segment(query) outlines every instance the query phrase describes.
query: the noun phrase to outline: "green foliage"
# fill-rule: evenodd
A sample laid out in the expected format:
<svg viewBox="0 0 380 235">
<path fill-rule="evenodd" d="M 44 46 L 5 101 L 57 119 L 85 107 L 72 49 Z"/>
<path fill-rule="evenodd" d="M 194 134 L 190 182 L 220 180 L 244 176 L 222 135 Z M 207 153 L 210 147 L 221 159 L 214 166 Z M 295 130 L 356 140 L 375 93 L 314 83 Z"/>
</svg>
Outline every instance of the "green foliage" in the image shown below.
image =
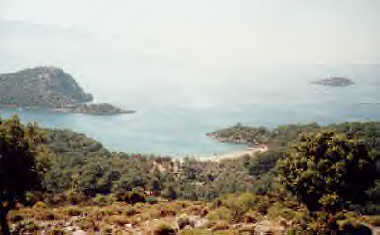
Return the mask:
<svg viewBox="0 0 380 235">
<path fill-rule="evenodd" d="M 152 196 L 148 197 L 145 198 L 146 202 L 150 204 L 154 204 L 158 203 L 158 199 L 155 197 L 150 197 Z"/>
<path fill-rule="evenodd" d="M 278 151 L 270 150 L 259 154 L 254 158 L 250 158 L 246 166 L 250 174 L 250 175 L 257 176 L 263 175 L 271 170 L 276 166 L 277 160 L 281 157 L 283 153 Z"/>
<path fill-rule="evenodd" d="M 35 190 L 28 191 L 28 204 L 44 199 L 47 204 L 62 205 L 68 202 L 74 205 L 86 206 L 93 205 L 104 206 L 114 203 L 127 204 L 135 204 L 130 211 L 132 217 L 136 213 L 140 213 L 141 202 L 148 202 L 154 206 L 161 206 L 162 199 L 213 200 L 219 197 L 219 203 L 213 210 L 203 209 L 198 214 L 203 217 L 207 215 L 213 222 L 224 221 L 231 223 L 239 221 L 253 221 L 263 216 L 273 218 L 277 216 L 295 221 L 300 228 L 315 231 L 319 229 L 327 229 L 335 223 L 329 223 L 332 213 L 320 214 L 314 218 L 307 214 L 305 208 L 294 202 L 292 198 L 283 195 L 277 177 L 282 168 L 275 168 L 279 158 L 288 156 L 280 161 L 291 160 L 293 156 L 301 156 L 296 165 L 300 167 L 304 182 L 312 182 L 314 192 L 304 189 L 309 196 L 317 195 L 318 209 L 327 207 L 329 212 L 343 205 L 348 209 L 365 213 L 378 214 L 379 208 L 379 179 L 373 188 L 366 189 L 362 183 L 354 181 L 367 176 L 362 172 L 369 164 L 362 164 L 360 159 L 364 158 L 374 166 L 380 155 L 379 147 L 380 125 L 372 123 L 362 124 L 348 124 L 336 125 L 333 129 L 339 129 L 349 137 L 342 139 L 336 134 L 336 141 L 329 145 L 324 153 L 318 151 L 320 158 L 312 158 L 309 150 L 298 151 L 303 145 L 308 146 L 307 141 L 299 141 L 295 147 L 287 151 L 286 146 L 294 140 L 302 132 L 309 133 L 326 130 L 315 124 L 282 126 L 272 130 L 261 128 L 248 129 L 241 125 L 230 130 L 240 138 L 250 138 L 250 134 L 255 135 L 251 142 L 268 144 L 270 150 L 255 157 L 246 156 L 241 158 L 216 162 L 185 159 L 181 162 L 165 157 L 109 152 L 100 143 L 85 136 L 68 130 L 54 130 L 34 128 L 34 132 L 45 134 L 41 141 L 43 145 L 37 145 L 36 157 L 51 155 L 52 160 L 49 165 L 37 160 L 38 168 L 48 169 L 42 181 L 41 193 Z M 175 216 L 177 209 L 160 209 L 148 214 L 148 217 Z M 363 140 L 369 146 L 368 152 L 356 147 L 362 145 L 356 138 Z M 81 215 L 85 213 L 74 206 L 73 213 Z M 349 179 L 355 186 L 345 184 L 341 187 L 336 187 Z M 322 164 L 325 156 L 329 156 L 326 165 Z M 360 195 L 351 193 L 355 187 L 356 192 L 361 191 Z M 329 185 L 337 190 L 325 189 Z M 120 212 L 120 215 L 128 215 L 129 212 Z M 234 194 L 238 192 L 251 192 L 253 193 Z M 88 221 L 83 226 L 92 226 Z M 315 135 L 306 135 L 313 139 Z M 314 186 L 314 182 L 323 184 Z M 40 215 L 45 218 L 52 215 Z M 361 175 L 353 180 L 354 175 Z M 310 171 L 319 173 L 311 175 Z M 239 134 L 240 130 L 247 134 Z M 27 136 L 33 136 L 31 131 Z M 346 173 L 354 171 L 353 175 Z M 346 194 L 353 194 L 348 198 Z M 34 139 L 27 137 L 28 141 Z M 318 195 L 320 188 L 322 193 Z M 332 178 L 331 183 L 328 178 Z"/>
<path fill-rule="evenodd" d="M 298 141 L 289 152 L 286 157 L 279 162 L 278 169 L 282 182 L 288 190 L 294 194 L 300 200 L 312 211 L 323 209 L 330 211 L 334 211 L 348 202 L 359 202 L 366 198 L 364 193 L 373 183 L 376 177 L 376 171 L 373 160 L 369 156 L 365 145 L 356 139 L 349 139 L 343 134 L 337 134 L 333 132 L 324 131 L 316 134 L 307 134 L 300 136 Z"/>
<path fill-rule="evenodd" d="M 220 221 L 218 220 L 232 221 L 233 217 L 233 213 L 227 208 L 225 207 L 221 207 L 214 210 L 210 213 L 208 214 L 207 218 L 212 221 Z"/>
<path fill-rule="evenodd" d="M 18 117 L 14 115 L 11 119 L 0 121 L 0 220 L 3 232 L 4 234 L 9 234 L 8 228 L 6 222 L 6 215 L 10 209 L 12 209 L 17 201 L 23 201 L 25 198 L 25 193 L 30 190 L 40 189 L 41 178 L 47 169 L 49 157 L 49 151 L 42 146 L 43 134 L 36 124 L 29 124 L 26 126 L 22 125 Z"/>
<path fill-rule="evenodd" d="M 264 134 L 270 150 L 253 158 L 247 156 L 240 159 L 223 161 L 219 163 L 215 162 L 202 162 L 192 159 L 185 159 L 180 163 L 169 158 L 162 158 L 137 154 L 111 153 L 104 149 L 101 144 L 83 135 L 67 130 L 44 130 L 47 137 L 45 143 L 54 152 L 55 156 L 50 169 L 45 175 L 44 182 L 47 191 L 55 194 L 70 190 L 88 197 L 93 197 L 99 194 L 105 195 L 110 194 L 121 195 L 139 187 L 155 195 L 170 199 L 205 200 L 212 200 L 224 194 L 248 191 L 263 195 L 278 190 L 279 184 L 276 180 L 277 171 L 274 167 L 279 158 L 283 156 L 288 144 L 297 138 L 298 134 L 304 132 L 311 132 L 324 129 L 315 124 L 308 125 L 294 125 L 282 126 L 270 131 L 261 129 L 254 132 Z M 376 138 L 380 137 L 380 126 L 372 123 L 360 124 L 353 123 L 354 128 L 348 128 L 349 124 L 338 125 L 333 128 L 348 132 L 350 136 L 358 136 L 366 142 L 371 142 L 370 147 L 371 157 L 375 160 L 377 145 Z M 352 208 L 363 212 L 375 214 L 378 210 L 379 191 L 374 187 L 368 191 L 368 202 L 366 206 L 351 204 Z M 241 126 L 233 131 L 245 131 L 245 127 Z M 375 131 L 371 130 L 370 126 L 374 126 Z M 323 198 L 326 204 L 328 198 Z"/>
<path fill-rule="evenodd" d="M 257 198 L 253 194 L 249 193 L 244 193 L 237 196 L 233 194 L 229 194 L 224 196 L 220 199 L 222 205 L 230 210 L 230 211 L 232 215 L 232 219 L 235 221 L 240 221 L 243 215 L 255 206 L 258 202 Z M 222 219 L 224 218 L 219 218 Z"/>
<path fill-rule="evenodd" d="M 112 194 L 108 195 L 97 194 L 95 198 L 93 198 L 93 202 L 97 205 L 102 206 L 111 205 L 114 201 L 115 203 L 116 199 Z"/>
</svg>

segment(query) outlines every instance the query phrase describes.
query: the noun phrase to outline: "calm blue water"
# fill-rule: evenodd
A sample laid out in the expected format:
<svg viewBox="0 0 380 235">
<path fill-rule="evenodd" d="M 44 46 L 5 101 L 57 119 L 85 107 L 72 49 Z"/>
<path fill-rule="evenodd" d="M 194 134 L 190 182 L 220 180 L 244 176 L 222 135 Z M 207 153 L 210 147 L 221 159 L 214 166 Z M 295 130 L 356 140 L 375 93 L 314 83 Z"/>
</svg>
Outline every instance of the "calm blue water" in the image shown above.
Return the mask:
<svg viewBox="0 0 380 235">
<path fill-rule="evenodd" d="M 199 83 L 188 83 L 162 84 L 157 89 L 147 88 L 145 92 L 141 90 L 135 91 L 130 87 L 110 86 L 103 89 L 98 88 L 97 101 L 105 100 L 126 108 L 133 108 L 137 110 L 137 114 L 132 114 L 113 116 L 95 116 L 80 114 L 66 114 L 43 111 L 22 111 L 15 109 L 1 109 L 2 118 L 18 114 L 24 122 L 37 121 L 44 127 L 67 128 L 84 133 L 100 141 L 108 148 L 115 151 L 166 154 L 178 156 L 191 155 L 202 155 L 233 151 L 243 146 L 219 143 L 205 136 L 205 133 L 241 122 L 248 125 L 273 127 L 281 124 L 317 122 L 321 124 L 348 121 L 359 121 L 380 120 L 380 104 L 360 104 L 364 102 L 380 102 L 380 65 L 354 65 L 332 67 L 314 66 L 284 66 L 277 68 L 255 69 L 226 74 L 219 79 L 206 79 Z M 324 78 L 329 74 L 336 76 L 346 76 L 355 81 L 355 86 L 340 88 L 330 88 L 309 84 L 314 80 Z"/>
</svg>

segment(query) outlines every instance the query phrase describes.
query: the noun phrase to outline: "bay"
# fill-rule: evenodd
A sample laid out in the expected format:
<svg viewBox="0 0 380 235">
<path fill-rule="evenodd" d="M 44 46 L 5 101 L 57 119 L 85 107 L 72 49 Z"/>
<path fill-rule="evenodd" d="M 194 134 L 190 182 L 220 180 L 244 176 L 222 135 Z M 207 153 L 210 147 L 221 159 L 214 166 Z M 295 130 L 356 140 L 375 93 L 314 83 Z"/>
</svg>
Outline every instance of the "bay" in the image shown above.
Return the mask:
<svg viewBox="0 0 380 235">
<path fill-rule="evenodd" d="M 57 128 L 68 128 L 85 134 L 101 142 L 110 150 L 134 153 L 150 153 L 180 157 L 189 156 L 209 155 L 234 151 L 244 147 L 238 145 L 221 143 L 209 138 L 205 134 L 214 130 L 230 126 L 239 122 L 247 125 L 273 127 L 286 124 L 317 122 L 322 125 L 348 121 L 376 121 L 380 119 L 379 91 L 380 65 L 359 65 L 331 66 L 327 69 L 318 65 L 309 66 L 277 66 L 230 73 L 217 79 L 206 79 L 198 83 L 187 82 L 179 84 L 160 83 L 157 90 L 150 88 L 133 90 L 130 85 L 125 89 L 111 85 L 105 89 L 97 88 L 96 102 L 103 101 L 111 102 L 120 106 L 137 110 L 135 114 L 108 116 L 99 116 L 80 114 L 57 113 L 45 110 L 0 109 L 0 117 L 5 118 L 18 114 L 23 122 L 38 121 L 42 127 Z M 344 76 L 353 80 L 356 85 L 347 87 L 327 87 L 309 84 L 313 80 L 326 78 L 331 73 L 335 76 Z"/>
</svg>

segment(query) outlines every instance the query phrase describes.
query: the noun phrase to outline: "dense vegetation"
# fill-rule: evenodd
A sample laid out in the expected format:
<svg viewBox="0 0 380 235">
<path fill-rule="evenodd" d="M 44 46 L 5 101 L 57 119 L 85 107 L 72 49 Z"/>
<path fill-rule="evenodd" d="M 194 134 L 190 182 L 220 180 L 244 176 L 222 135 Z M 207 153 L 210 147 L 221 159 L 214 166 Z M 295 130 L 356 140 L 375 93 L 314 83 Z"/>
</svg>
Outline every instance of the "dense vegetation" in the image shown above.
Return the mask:
<svg viewBox="0 0 380 235">
<path fill-rule="evenodd" d="M 53 220 L 69 220 L 76 226 L 82 229 L 96 231 L 106 229 L 114 232 L 118 229 L 137 232 L 133 229 L 153 228 L 157 226 L 148 226 L 156 217 L 166 224 L 159 224 L 157 230 L 179 231 L 183 234 L 198 234 L 202 232 L 224 230 L 239 232 L 254 224 L 254 230 L 268 226 L 273 231 L 280 228 L 295 231 L 319 231 L 333 214 L 335 219 L 333 229 L 352 229 L 363 222 L 377 224 L 377 216 L 367 220 L 363 215 L 378 215 L 380 211 L 379 157 L 380 149 L 380 123 L 370 122 L 368 123 L 347 123 L 325 127 L 321 127 L 316 124 L 282 126 L 275 129 L 245 127 L 241 125 L 211 133 L 214 137 L 225 141 L 240 142 L 244 141 L 249 144 L 265 144 L 269 146 L 269 150 L 254 157 L 244 156 L 238 159 L 218 161 L 200 161 L 193 159 L 174 160 L 168 157 L 162 157 L 112 152 L 104 148 L 102 144 L 84 135 L 67 130 L 37 129 L 43 136 L 40 148 L 45 148 L 45 154 L 50 156 L 50 167 L 42 178 L 41 188 L 30 190 L 21 202 L 27 206 L 34 206 L 32 210 L 28 208 L 12 211 L 10 218 L 15 225 L 15 231 L 33 231 L 40 221 Z M 365 190 L 369 184 L 358 185 L 362 194 L 360 203 L 347 197 L 347 193 L 339 188 L 343 181 L 335 182 L 339 197 L 345 205 L 343 209 L 313 214 L 308 212 L 313 209 L 303 201 L 291 187 L 285 187 L 281 184 L 293 180 L 280 181 L 287 164 L 278 164 L 279 158 L 282 161 L 291 160 L 294 152 L 291 146 L 308 146 L 315 141 L 314 137 L 326 132 L 345 136 L 342 141 L 358 141 L 343 147 L 345 157 L 360 149 L 356 143 L 362 143 L 365 148 L 361 154 L 353 154 L 354 158 L 366 159 L 371 162 L 373 172 L 377 168 L 372 177 L 376 179 L 375 184 L 369 190 Z M 303 133 L 310 137 L 310 143 L 298 138 Z M 319 192 L 329 194 L 328 187 L 322 187 Z M 371 181 L 363 175 L 357 179 Z M 353 168 L 343 168 L 350 174 Z M 31 218 L 36 224 L 26 224 Z M 192 229 L 182 231 L 187 225 Z M 52 211 L 49 206 L 58 207 Z M 314 210 L 321 211 L 320 205 Z M 125 223 L 132 227 L 127 230 Z M 244 227 L 233 227 L 238 224 Z M 325 173 L 322 169 L 320 175 Z"/>
<path fill-rule="evenodd" d="M 284 156 L 289 149 L 289 146 L 300 145 L 300 142 L 295 142 L 300 135 L 324 132 L 326 131 L 344 134 L 347 138 L 360 140 L 365 145 L 369 155 L 373 162 L 373 164 L 376 168 L 376 175 L 375 186 L 366 192 L 369 200 L 363 200 L 367 205 L 351 205 L 353 209 L 358 210 L 366 214 L 380 214 L 380 122 L 348 122 L 340 124 L 333 124 L 322 127 L 315 123 L 304 125 L 285 125 L 272 129 L 261 127 L 257 128 L 253 127 L 249 127 L 238 124 L 232 127 L 216 131 L 210 134 L 217 139 L 234 143 L 238 143 L 245 142 L 252 145 L 265 144 L 269 146 L 270 151 L 260 154 L 264 155 L 266 160 L 260 159 L 260 156 L 250 160 L 257 163 L 261 161 L 266 162 L 260 164 L 260 168 L 273 169 L 268 172 L 277 173 L 277 169 L 273 168 L 276 166 L 277 160 Z M 254 168 L 249 172 L 260 172 L 260 170 Z M 361 176 L 365 179 L 365 175 Z"/>
<path fill-rule="evenodd" d="M 41 180 L 47 168 L 48 163 L 49 153 L 41 144 L 43 140 L 38 126 L 31 124 L 25 127 L 20 122 L 19 118 L 15 117 L 5 121 L 0 121 L 0 222 L 2 229 L 2 234 L 10 234 L 6 219 L 8 212 L 15 207 L 16 203 L 24 200 L 26 191 L 31 190 L 41 190 Z"/>
</svg>

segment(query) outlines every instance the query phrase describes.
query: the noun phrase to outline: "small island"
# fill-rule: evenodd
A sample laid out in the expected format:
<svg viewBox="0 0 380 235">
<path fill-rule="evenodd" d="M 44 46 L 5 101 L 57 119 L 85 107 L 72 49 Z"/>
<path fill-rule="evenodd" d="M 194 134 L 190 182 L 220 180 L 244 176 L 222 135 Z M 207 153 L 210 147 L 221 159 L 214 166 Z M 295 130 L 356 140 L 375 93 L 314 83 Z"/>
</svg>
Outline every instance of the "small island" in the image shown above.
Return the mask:
<svg viewBox="0 0 380 235">
<path fill-rule="evenodd" d="M 345 87 L 350 86 L 355 84 L 353 81 L 347 78 L 341 77 L 333 77 L 329 78 L 317 81 L 313 81 L 312 84 L 323 85 L 323 86 L 340 87 Z"/>
<path fill-rule="evenodd" d="M 134 111 L 121 109 L 107 103 L 93 104 L 86 103 L 93 101 L 93 95 L 85 92 L 78 84 L 71 75 L 58 68 L 50 66 L 43 66 L 22 70 L 14 73 L 0 74 L 0 107 L 6 107 L 15 108 L 22 107 L 26 109 L 34 109 L 43 108 L 59 112 L 80 113 L 102 115 L 110 115 L 128 113 L 134 113 Z"/>
</svg>

